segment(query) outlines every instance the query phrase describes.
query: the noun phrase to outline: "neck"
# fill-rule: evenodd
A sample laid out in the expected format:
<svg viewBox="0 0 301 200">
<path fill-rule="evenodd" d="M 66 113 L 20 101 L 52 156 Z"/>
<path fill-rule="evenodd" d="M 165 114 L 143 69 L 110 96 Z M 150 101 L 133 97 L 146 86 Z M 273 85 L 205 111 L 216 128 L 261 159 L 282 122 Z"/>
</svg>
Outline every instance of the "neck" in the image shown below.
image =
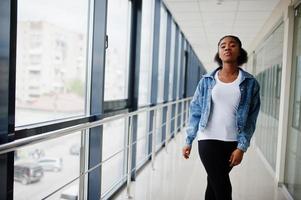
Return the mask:
<svg viewBox="0 0 301 200">
<path fill-rule="evenodd" d="M 228 63 L 223 63 L 222 67 L 221 72 L 225 74 L 232 74 L 236 73 L 239 69 L 237 65 L 238 64 Z"/>
</svg>

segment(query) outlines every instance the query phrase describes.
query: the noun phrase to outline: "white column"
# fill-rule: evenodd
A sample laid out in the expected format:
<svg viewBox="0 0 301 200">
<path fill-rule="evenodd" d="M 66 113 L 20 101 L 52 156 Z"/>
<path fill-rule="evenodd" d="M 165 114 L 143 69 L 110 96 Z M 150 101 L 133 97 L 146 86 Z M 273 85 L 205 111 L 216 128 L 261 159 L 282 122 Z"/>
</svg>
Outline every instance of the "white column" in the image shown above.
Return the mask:
<svg viewBox="0 0 301 200">
<path fill-rule="evenodd" d="M 286 14 L 284 18 L 284 33 L 283 56 L 283 62 L 281 82 L 280 108 L 279 115 L 279 122 L 278 135 L 276 161 L 276 181 L 280 184 L 284 182 L 285 155 L 286 149 L 287 138 L 289 117 L 290 87 L 291 80 L 292 60 L 293 41 L 294 31 L 293 32 L 294 26 L 294 10 L 293 6 L 289 6 Z"/>
</svg>

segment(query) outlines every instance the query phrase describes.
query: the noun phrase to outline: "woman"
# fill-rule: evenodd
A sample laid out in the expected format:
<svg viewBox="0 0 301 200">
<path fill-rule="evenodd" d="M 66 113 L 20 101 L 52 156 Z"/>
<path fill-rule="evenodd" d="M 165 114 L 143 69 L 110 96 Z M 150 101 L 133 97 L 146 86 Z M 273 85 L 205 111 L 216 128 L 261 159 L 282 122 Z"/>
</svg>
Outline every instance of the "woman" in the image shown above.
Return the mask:
<svg viewBox="0 0 301 200">
<path fill-rule="evenodd" d="M 183 156 L 187 159 L 190 155 L 192 143 L 198 134 L 198 148 L 200 157 L 207 173 L 207 186 L 205 196 L 205 200 L 228 200 L 232 199 L 232 189 L 229 174 L 233 166 L 239 165 L 241 163 L 243 156 L 250 144 L 250 140 L 254 132 L 259 111 L 260 105 L 259 84 L 253 76 L 242 69 L 238 67 L 247 62 L 247 52 L 243 49 L 239 37 L 229 35 L 222 37 L 218 44 L 218 52 L 215 57 L 215 61 L 221 66 L 211 73 L 204 76 L 200 81 L 190 105 L 190 116 L 187 131 L 186 145 L 183 149 Z"/>
</svg>

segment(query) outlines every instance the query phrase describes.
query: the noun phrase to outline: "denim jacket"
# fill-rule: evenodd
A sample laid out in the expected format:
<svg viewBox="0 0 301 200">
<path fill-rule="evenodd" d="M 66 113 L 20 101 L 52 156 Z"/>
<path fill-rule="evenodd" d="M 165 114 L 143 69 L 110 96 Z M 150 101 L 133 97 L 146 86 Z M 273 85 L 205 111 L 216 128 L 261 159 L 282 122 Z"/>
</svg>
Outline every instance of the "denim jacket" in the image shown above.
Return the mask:
<svg viewBox="0 0 301 200">
<path fill-rule="evenodd" d="M 237 148 L 246 151 L 250 144 L 250 140 L 255 130 L 256 122 L 258 115 L 260 107 L 260 97 L 259 92 L 260 88 L 259 84 L 255 78 L 250 74 L 244 70 L 240 69 L 242 73 L 242 77 L 241 81 L 239 85 L 241 96 L 236 115 L 237 139 L 238 144 Z M 191 146 L 193 141 L 196 136 L 198 131 L 203 131 L 207 124 L 210 115 L 212 111 L 211 108 L 211 102 L 212 104 L 211 96 L 212 90 L 216 82 L 215 83 L 214 74 L 222 67 L 219 67 L 211 73 L 203 76 L 199 82 L 196 90 L 190 105 L 189 123 L 187 129 L 186 145 Z"/>
</svg>

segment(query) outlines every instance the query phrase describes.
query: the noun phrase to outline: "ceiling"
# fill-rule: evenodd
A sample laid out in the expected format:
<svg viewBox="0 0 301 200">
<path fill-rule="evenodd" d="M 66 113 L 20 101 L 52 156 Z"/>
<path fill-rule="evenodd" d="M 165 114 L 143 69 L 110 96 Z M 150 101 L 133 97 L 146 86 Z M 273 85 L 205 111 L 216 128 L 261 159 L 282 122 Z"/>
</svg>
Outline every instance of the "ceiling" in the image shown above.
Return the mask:
<svg viewBox="0 0 301 200">
<path fill-rule="evenodd" d="M 280 0 L 163 0 L 170 11 L 199 58 L 208 71 L 217 66 L 213 61 L 214 56 L 217 51 L 217 44 L 220 38 L 225 35 L 230 34 L 238 36 L 241 40 L 244 48 L 247 50 L 252 41 L 260 30 L 271 13 Z"/>
</svg>

